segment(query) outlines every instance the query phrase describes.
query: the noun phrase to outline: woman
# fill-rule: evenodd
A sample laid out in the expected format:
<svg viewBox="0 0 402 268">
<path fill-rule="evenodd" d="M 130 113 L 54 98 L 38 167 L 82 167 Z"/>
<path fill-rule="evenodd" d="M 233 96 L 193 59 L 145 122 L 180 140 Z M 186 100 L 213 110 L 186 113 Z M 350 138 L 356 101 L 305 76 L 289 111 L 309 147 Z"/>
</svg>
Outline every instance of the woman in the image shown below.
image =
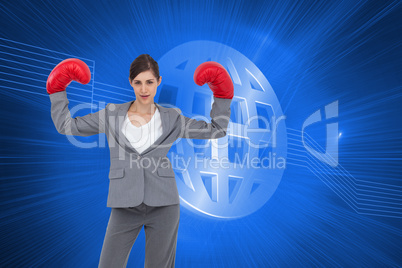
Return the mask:
<svg viewBox="0 0 402 268">
<path fill-rule="evenodd" d="M 109 189 L 107 206 L 112 208 L 98 267 L 110 267 L 117 268 L 126 266 L 131 249 L 143 225 L 146 237 L 145 267 L 174 267 L 175 261 L 177 236 L 180 216 L 180 202 L 174 173 L 170 161 L 166 156 L 174 141 L 179 138 L 202 139 L 215 139 L 225 136 L 230 116 L 230 106 L 233 96 L 233 84 L 227 71 L 217 62 L 206 62 L 198 66 L 194 74 L 194 80 L 199 85 L 208 84 L 214 95 L 214 101 L 211 111 L 211 123 L 189 118 L 181 114 L 179 109 L 166 108 L 153 101 L 162 79 L 157 62 L 148 55 L 143 53 L 131 63 L 129 81 L 134 90 L 136 99 L 122 104 L 109 103 L 104 110 L 81 117 L 71 118 L 66 91 L 66 87 L 74 80 L 84 84 L 89 83 L 91 75 L 88 66 L 79 59 L 68 59 L 63 61 L 54 68 L 47 81 L 47 89 L 51 102 L 51 117 L 59 134 L 85 136 L 105 133 L 108 141 L 111 163 L 109 175 Z"/>
</svg>

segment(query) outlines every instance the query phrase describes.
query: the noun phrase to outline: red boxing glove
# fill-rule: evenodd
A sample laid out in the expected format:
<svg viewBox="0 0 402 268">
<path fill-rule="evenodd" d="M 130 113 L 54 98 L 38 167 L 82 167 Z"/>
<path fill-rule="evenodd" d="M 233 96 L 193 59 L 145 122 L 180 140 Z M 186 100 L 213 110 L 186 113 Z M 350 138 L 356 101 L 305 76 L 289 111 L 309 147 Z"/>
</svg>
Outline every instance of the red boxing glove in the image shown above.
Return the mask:
<svg viewBox="0 0 402 268">
<path fill-rule="evenodd" d="M 82 84 L 86 84 L 90 82 L 91 76 L 90 70 L 86 63 L 81 60 L 74 58 L 70 58 L 65 60 L 64 60 L 57 65 L 51 72 L 47 80 L 46 86 L 48 94 L 52 94 L 58 92 L 65 91 L 67 86 L 74 80 L 79 82 Z"/>
<path fill-rule="evenodd" d="M 213 92 L 214 96 L 220 98 L 232 99 L 234 95 L 234 86 L 229 74 L 224 67 L 220 64 L 216 62 L 212 61 L 208 61 L 203 63 L 196 68 L 194 75 L 194 80 L 197 85 L 201 86 L 207 83 L 210 88 Z"/>
</svg>

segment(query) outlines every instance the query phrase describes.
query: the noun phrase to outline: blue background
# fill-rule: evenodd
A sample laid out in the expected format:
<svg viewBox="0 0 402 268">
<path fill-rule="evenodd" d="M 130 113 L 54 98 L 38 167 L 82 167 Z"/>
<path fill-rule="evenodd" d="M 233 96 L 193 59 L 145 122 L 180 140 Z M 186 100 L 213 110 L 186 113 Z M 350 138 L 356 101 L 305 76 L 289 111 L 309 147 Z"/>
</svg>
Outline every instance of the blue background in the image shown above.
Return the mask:
<svg viewBox="0 0 402 268">
<path fill-rule="evenodd" d="M 0 261 L 2 267 L 97 267 L 110 211 L 106 206 L 108 184 L 109 152 L 107 148 L 82 149 L 71 145 L 65 137 L 57 133 L 50 116 L 50 103 L 45 87 L 47 76 L 56 64 L 65 58 L 74 57 L 85 59 L 94 73 L 92 86 L 103 93 L 92 97 L 92 101 L 125 102 L 135 98 L 128 81 L 130 63 L 140 54 L 147 53 L 157 60 L 170 50 L 183 43 L 196 40 L 211 40 L 234 48 L 250 59 L 266 76 L 273 88 L 286 115 L 290 157 L 282 180 L 272 198 L 257 212 L 241 219 L 227 220 L 200 217 L 182 208 L 177 247 L 176 267 L 269 267 L 332 266 L 355 267 L 402 266 L 401 198 L 402 180 L 401 102 L 402 98 L 401 4 L 397 1 L 265 1 L 109 1 L 105 2 L 51 1 L 47 2 L 9 1 L 0 3 L 1 184 Z M 339 101 L 339 168 L 333 169 L 318 165 L 299 144 L 301 126 L 309 115 L 335 100 Z M 128 267 L 143 267 L 146 236 L 142 230 L 131 252 Z M 73 83 L 69 95 L 72 104 L 91 101 L 84 89 Z M 321 147 L 325 147 L 325 124 L 310 130 L 309 134 Z M 87 137 L 83 141 L 98 140 L 98 137 Z"/>
</svg>

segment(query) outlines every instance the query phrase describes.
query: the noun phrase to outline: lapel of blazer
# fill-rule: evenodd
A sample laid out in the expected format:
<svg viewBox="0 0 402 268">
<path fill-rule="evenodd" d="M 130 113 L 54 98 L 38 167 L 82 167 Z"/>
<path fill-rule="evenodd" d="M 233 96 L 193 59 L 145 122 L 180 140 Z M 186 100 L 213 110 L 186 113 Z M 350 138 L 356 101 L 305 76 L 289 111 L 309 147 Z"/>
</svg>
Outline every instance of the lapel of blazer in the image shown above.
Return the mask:
<svg viewBox="0 0 402 268">
<path fill-rule="evenodd" d="M 137 154 L 140 154 L 137 150 L 133 147 L 122 131 L 123 124 L 127 113 L 129 108 L 134 101 L 123 103 L 123 104 L 119 106 L 117 115 L 117 119 L 115 123 L 116 134 L 117 142 L 122 141 L 127 149 L 128 148 Z M 169 122 L 170 124 L 169 118 L 168 109 L 164 107 L 159 105 L 158 103 L 154 102 L 154 103 L 159 110 L 161 118 L 162 124 L 162 135 L 149 147 L 144 151 L 141 154 L 145 154 L 152 149 L 160 144 L 169 132 Z"/>
</svg>

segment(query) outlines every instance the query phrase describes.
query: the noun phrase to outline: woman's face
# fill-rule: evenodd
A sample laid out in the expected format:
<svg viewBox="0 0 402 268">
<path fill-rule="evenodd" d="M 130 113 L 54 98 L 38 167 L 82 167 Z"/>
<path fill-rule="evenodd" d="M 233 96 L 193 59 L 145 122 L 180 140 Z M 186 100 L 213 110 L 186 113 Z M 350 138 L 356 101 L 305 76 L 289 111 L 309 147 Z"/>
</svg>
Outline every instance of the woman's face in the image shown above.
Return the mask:
<svg viewBox="0 0 402 268">
<path fill-rule="evenodd" d="M 136 101 L 138 101 L 142 104 L 153 104 L 154 102 L 154 98 L 156 94 L 157 88 L 160 85 L 162 78 L 161 76 L 158 82 L 156 78 L 151 70 L 147 71 L 142 72 L 135 77 L 130 83 L 134 90 L 134 92 L 136 96 Z M 148 96 L 146 97 L 143 96 Z"/>
</svg>

